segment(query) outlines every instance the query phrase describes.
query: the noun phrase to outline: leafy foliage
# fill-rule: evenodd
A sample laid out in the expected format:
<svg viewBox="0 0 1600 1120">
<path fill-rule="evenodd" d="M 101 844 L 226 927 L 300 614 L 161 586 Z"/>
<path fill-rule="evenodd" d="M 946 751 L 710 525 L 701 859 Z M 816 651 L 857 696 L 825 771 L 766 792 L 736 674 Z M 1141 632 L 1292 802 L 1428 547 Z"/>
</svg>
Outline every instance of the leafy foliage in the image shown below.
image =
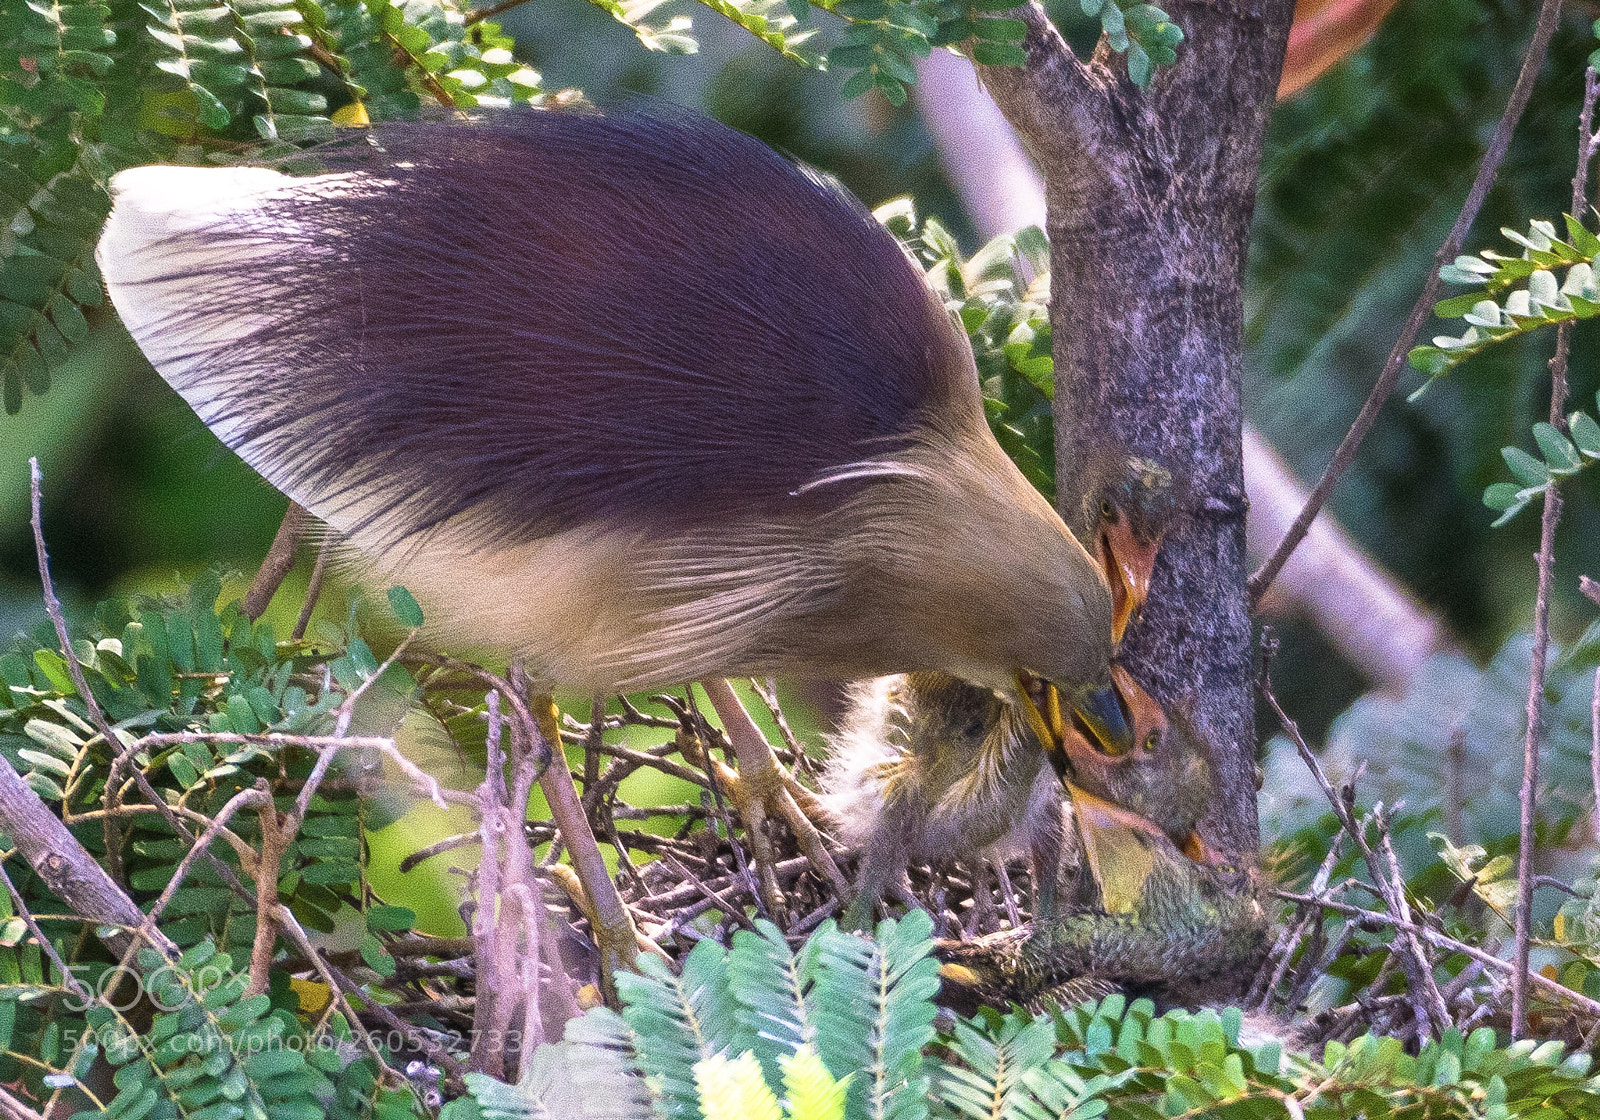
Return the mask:
<svg viewBox="0 0 1600 1120">
<path fill-rule="evenodd" d="M 1156 67 L 1173 64 L 1176 60 L 1176 50 L 1184 38 L 1182 30 L 1172 22 L 1165 11 L 1149 3 L 1121 4 L 1114 0 L 1079 0 L 1085 15 L 1099 18 L 1106 43 L 1116 52 L 1126 54 L 1129 78 L 1140 89 L 1148 85 Z"/>
<path fill-rule="evenodd" d="M 1499 1049 L 1493 1029 L 1453 1032 L 1409 1055 L 1398 1040 L 1370 1035 L 1327 1046 L 1319 1057 L 1297 1053 L 1273 1036 L 1246 1041 L 1239 1010 L 1156 1013 L 1151 1003 L 1116 996 L 1043 1015 L 985 1011 L 919 1047 L 928 1087 L 906 1083 L 893 1099 L 894 1114 L 967 1120 L 1137 1118 L 1184 1116 L 1386 1120 L 1392 1117 L 1585 1117 L 1600 1105 L 1600 1080 L 1590 1076 L 1587 1055 L 1565 1056 L 1561 1044 L 1526 1041 Z M 471 1096 L 449 1106 L 446 1120 L 522 1120 L 553 1115 L 567 1101 L 582 1115 L 621 1117 L 780 1117 L 780 1100 L 787 1101 L 790 1117 L 831 1115 L 841 1087 L 837 1069 L 807 1041 L 782 1057 L 776 1078 L 755 1056 L 748 1036 L 707 1032 L 682 1047 L 673 1078 L 694 1088 L 693 1096 L 661 1093 L 660 1065 L 645 1063 L 638 1049 L 646 1006 L 676 1019 L 682 1012 L 668 986 L 636 986 L 621 1015 L 598 1010 L 570 1023 L 566 1041 L 541 1049 L 516 1087 L 475 1075 L 469 1078 Z M 734 1003 L 749 1009 L 775 997 L 781 1018 L 788 1016 L 788 998 L 736 979 L 721 949 L 706 950 L 696 968 L 703 981 L 707 967 L 723 975 Z M 798 969 L 807 961 L 826 975 L 822 944 L 854 939 L 825 926 L 790 961 Z M 931 992 L 907 997 L 896 1019 L 918 1004 L 917 1019 L 932 1022 Z M 879 928 L 899 947 L 922 934 L 907 917 L 900 930 Z M 881 941 L 864 955 L 927 960 L 925 944 L 907 958 Z M 874 1070 L 869 1064 L 850 1074 L 852 1087 Z M 820 1005 L 832 1001 L 812 987 L 810 997 Z"/>
<path fill-rule="evenodd" d="M 901 920 L 881 922 L 875 943 L 857 939 L 825 923 L 798 952 L 791 952 L 775 927 L 758 922 L 757 932 L 739 931 L 727 951 L 710 939 L 702 940 L 685 960 L 680 978 L 653 957 L 641 958 L 641 975 L 618 976 L 622 1012 L 596 1011 L 575 1022 L 586 1025 L 567 1036 L 572 1069 L 599 1068 L 620 1052 L 643 1075 L 648 1101 L 633 1091 L 640 1107 L 692 1119 L 711 1115 L 701 1104 L 701 1082 L 719 1067 L 704 1065 L 720 1056 L 750 1054 L 758 1075 L 777 1093 L 790 1078 L 804 1078 L 818 1098 L 828 1098 L 848 1076 L 847 1117 L 912 1119 L 925 1113 L 921 1053 L 931 1037 L 937 966 L 929 955 L 931 924 L 926 914 L 915 912 Z M 795 1054 L 814 1054 L 831 1081 L 825 1084 L 817 1071 L 794 1066 Z"/>
<path fill-rule="evenodd" d="M 999 443 L 1027 477 L 1042 493 L 1053 500 L 1055 487 L 1055 458 L 1051 404 L 1054 388 L 1051 327 L 1049 321 L 1049 243 L 1043 231 L 1035 226 L 997 237 L 967 259 L 951 234 L 933 217 L 919 223 L 911 200 L 898 200 L 880 207 L 875 213 L 924 266 L 929 279 L 968 334 L 979 374 L 987 418 Z"/>
<path fill-rule="evenodd" d="M 1566 434 L 1546 422 L 1537 422 L 1533 428 L 1533 436 L 1540 453 L 1536 456 L 1520 448 L 1508 446 L 1502 449 L 1502 456 L 1517 482 L 1497 482 L 1486 487 L 1483 496 L 1484 505 L 1501 513 L 1494 523 L 1497 528 L 1511 520 L 1536 498 L 1541 497 L 1563 480 L 1579 473 L 1600 458 L 1600 425 L 1591 414 L 1578 410 L 1568 416 Z"/>
<path fill-rule="evenodd" d="M 0 208 L 7 224 L 0 238 L 0 383 L 7 412 L 19 411 L 24 391 L 44 393 L 51 371 L 88 332 L 83 310 L 101 304 L 101 285 L 91 252 L 110 205 L 105 183 L 120 168 L 146 162 L 224 162 L 246 156 L 269 158 L 333 136 L 336 122 L 354 124 L 414 115 L 422 97 L 456 108 L 538 101 L 540 77 L 511 56 L 511 42 L 492 21 L 471 22 L 448 0 L 303 0 L 158 0 L 152 3 L 68 3 L 9 0 L 0 8 Z"/>
<path fill-rule="evenodd" d="M 1441 278 L 1452 283 L 1476 285 L 1480 290 L 1439 302 L 1433 310 L 1442 318 L 1461 318 L 1470 325 L 1462 336 L 1435 336 L 1433 345 L 1413 347 L 1408 356 L 1411 365 L 1434 378 L 1490 346 L 1547 325 L 1590 318 L 1600 312 L 1600 285 L 1594 277 L 1593 262 L 1600 249 L 1600 240 L 1572 215 L 1564 215 L 1568 237 L 1560 239 L 1552 222 L 1534 219 L 1525 235 L 1508 228 L 1501 233 L 1523 248 L 1519 256 L 1511 257 L 1486 249 L 1478 257 L 1462 256 L 1440 270 Z M 1564 277 L 1558 281 L 1557 269 L 1565 269 Z M 1413 397 L 1423 392 L 1429 383 L 1424 384 Z"/>
<path fill-rule="evenodd" d="M 211 572 L 178 598 L 103 602 L 72 644 L 90 690 L 115 727 L 119 742 L 109 745 L 92 723 L 47 625 L 0 657 L 0 750 L 88 848 L 119 868 L 134 898 L 147 904 L 170 893 L 157 927 L 184 952 L 175 963 L 146 951 L 126 972 L 73 920 L 48 920 L 54 950 L 73 972 L 69 978 L 45 963 L 7 897 L 0 907 L 0 1076 L 43 1090 L 96 1092 L 89 1072 L 100 1058 L 114 1067 L 118 1097 L 107 1105 L 116 1115 L 315 1116 L 415 1115 L 415 1094 L 380 1084 L 371 1058 L 356 1055 L 341 1017 L 300 1018 L 297 990 L 281 976 L 265 994 L 243 995 L 248 974 L 232 962 L 248 958 L 257 933 L 254 898 L 237 894 L 214 864 L 199 858 L 178 885 L 173 872 L 191 845 L 149 809 L 129 815 L 126 829 L 110 827 L 95 814 L 122 800 L 136 771 L 189 821 L 214 819 L 227 801 L 264 779 L 282 782 L 277 807 L 286 812 L 317 758 L 310 750 L 273 743 L 267 733 L 322 734 L 332 729 L 334 710 L 380 669 L 351 616 L 345 625 L 321 625 L 315 640 L 278 642 L 270 625 L 247 620 L 236 601 L 217 607 L 221 581 Z M 277 895 L 305 929 L 354 937 L 367 976 L 381 979 L 396 970 L 387 946 L 410 931 L 415 915 L 377 899 L 366 882 L 366 834 L 389 823 L 400 806 L 378 795 L 372 758 L 355 758 L 312 798 L 304 824 L 281 860 Z M 18 859 L 7 870 L 34 913 L 59 915 L 64 908 Z M 137 982 L 158 1013 L 149 1025 L 133 1026 L 117 993 L 122 977 Z M 166 745 L 135 752 L 113 781 L 113 758 L 150 733 L 168 735 Z M 227 826 L 242 842 L 259 845 L 259 828 L 247 813 Z M 243 871 L 235 848 L 218 844 L 211 850 L 238 877 Z M 415 618 L 408 594 L 396 591 L 390 598 L 402 623 Z M 391 667 L 381 686 L 409 690 L 409 676 Z"/>
</svg>

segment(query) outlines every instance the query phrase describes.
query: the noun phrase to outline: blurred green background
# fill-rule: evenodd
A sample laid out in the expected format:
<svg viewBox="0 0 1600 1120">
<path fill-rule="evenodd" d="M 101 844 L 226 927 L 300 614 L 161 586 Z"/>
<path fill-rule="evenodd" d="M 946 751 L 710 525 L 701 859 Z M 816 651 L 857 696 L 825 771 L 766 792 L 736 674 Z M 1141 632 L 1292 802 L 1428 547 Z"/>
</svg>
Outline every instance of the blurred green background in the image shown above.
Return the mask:
<svg viewBox="0 0 1600 1120">
<path fill-rule="evenodd" d="M 1526 6 L 1493 0 L 1403 0 L 1368 46 L 1275 113 L 1263 170 L 1248 288 L 1247 414 L 1303 478 L 1314 480 L 1360 405 L 1455 213 L 1515 75 L 1532 17 Z M 41 612 L 27 512 L 28 457 L 38 456 L 45 478 L 45 525 L 59 585 L 72 603 L 169 584 L 214 563 L 248 572 L 265 553 L 285 502 L 221 446 L 144 362 L 112 315 L 100 313 L 92 336 L 45 397 L 0 420 L 0 635 L 28 626 Z M 1409 374 L 1332 501 L 1331 510 L 1363 546 L 1450 623 L 1469 654 L 1484 662 L 1532 619 L 1537 515 L 1495 531 L 1479 498 L 1484 484 L 1505 477 L 1499 447 L 1530 444 L 1529 426 L 1545 414 L 1550 333 L 1472 360 L 1412 405 L 1403 398 L 1420 380 Z M 894 109 L 877 94 L 842 103 L 836 76 L 802 71 L 702 8 L 694 13 L 702 52 L 685 58 L 651 54 L 631 33 L 584 0 L 540 0 L 500 17 L 548 88 L 579 87 L 602 106 L 638 94 L 705 111 L 839 177 L 870 206 L 907 193 L 975 249 L 976 239 L 913 107 Z M 1469 250 L 1499 243 L 1498 227 L 1559 215 L 1568 203 L 1584 62 L 1593 43 L 1588 9 L 1568 15 L 1498 183 L 1468 243 Z M 1315 738 L 1366 689 L 1364 679 L 1308 627 L 1291 621 L 1280 628 L 1284 645 L 1275 674 L 1284 701 Z M 1595 613 L 1575 592 L 1578 572 L 1599 569 L 1600 509 L 1592 475 L 1568 483 L 1552 619 L 1557 638 L 1572 639 Z M 1592 404 L 1597 385 L 1593 326 L 1575 332 L 1571 379 L 1574 404 Z"/>
</svg>

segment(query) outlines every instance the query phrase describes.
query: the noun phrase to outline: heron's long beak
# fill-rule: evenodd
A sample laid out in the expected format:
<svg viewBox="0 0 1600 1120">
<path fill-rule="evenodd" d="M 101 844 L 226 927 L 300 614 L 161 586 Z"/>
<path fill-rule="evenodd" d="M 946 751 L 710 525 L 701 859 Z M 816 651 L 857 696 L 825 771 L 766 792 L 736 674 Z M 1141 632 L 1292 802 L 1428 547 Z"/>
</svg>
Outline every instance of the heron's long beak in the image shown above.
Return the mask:
<svg viewBox="0 0 1600 1120">
<path fill-rule="evenodd" d="M 1121 665 L 1113 664 L 1111 671 L 1113 686 L 1121 701 L 1129 723 L 1132 743 L 1146 751 L 1152 751 L 1164 740 L 1169 731 L 1169 723 L 1162 707 Z M 1091 764 L 1103 761 L 1108 752 L 1104 744 L 1080 734 L 1075 727 L 1069 727 L 1061 742 L 1062 749 L 1069 759 L 1078 758 Z"/>
<path fill-rule="evenodd" d="M 1079 690 L 1072 699 L 1072 715 L 1074 725 L 1107 754 L 1114 757 L 1126 754 L 1134 747 L 1133 733 L 1121 700 L 1114 685 L 1108 684 L 1100 687 L 1086 687 Z"/>
<path fill-rule="evenodd" d="M 1021 708 L 1030 726 L 1060 775 L 1068 764 L 1065 744 L 1074 734 L 1085 738 L 1102 752 L 1113 757 L 1125 754 L 1134 747 L 1134 735 L 1124 703 L 1119 696 L 1115 682 L 1102 686 L 1085 686 L 1072 695 L 1070 721 L 1064 716 L 1060 692 L 1052 683 L 1019 672 L 1016 677 Z"/>
<path fill-rule="evenodd" d="M 1129 623 L 1147 599 L 1160 541 L 1139 541 L 1130 529 L 1126 518 L 1120 518 L 1114 523 L 1103 525 L 1101 532 L 1101 562 L 1112 591 L 1113 603 L 1112 639 L 1114 643 L 1120 642 Z"/>
</svg>

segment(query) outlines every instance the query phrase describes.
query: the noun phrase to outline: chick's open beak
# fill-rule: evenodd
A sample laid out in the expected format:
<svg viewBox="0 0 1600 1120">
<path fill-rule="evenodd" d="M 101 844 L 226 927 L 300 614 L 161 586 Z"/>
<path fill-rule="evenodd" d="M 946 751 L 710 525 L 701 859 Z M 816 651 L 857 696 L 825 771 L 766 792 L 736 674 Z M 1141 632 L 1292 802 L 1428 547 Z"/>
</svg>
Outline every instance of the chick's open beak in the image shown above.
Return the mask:
<svg viewBox="0 0 1600 1120">
<path fill-rule="evenodd" d="M 1132 750 L 1134 746 L 1133 733 L 1121 700 L 1114 685 L 1109 683 L 1103 686 L 1082 688 L 1074 696 L 1071 705 L 1073 725 L 1083 731 L 1109 755 L 1120 756 Z"/>
<path fill-rule="evenodd" d="M 1113 605 L 1112 639 L 1114 643 L 1120 642 L 1131 619 L 1142 607 L 1147 598 L 1159 545 L 1159 541 L 1141 541 L 1133 533 L 1125 517 L 1101 526 L 1101 563 L 1112 589 Z"/>
</svg>

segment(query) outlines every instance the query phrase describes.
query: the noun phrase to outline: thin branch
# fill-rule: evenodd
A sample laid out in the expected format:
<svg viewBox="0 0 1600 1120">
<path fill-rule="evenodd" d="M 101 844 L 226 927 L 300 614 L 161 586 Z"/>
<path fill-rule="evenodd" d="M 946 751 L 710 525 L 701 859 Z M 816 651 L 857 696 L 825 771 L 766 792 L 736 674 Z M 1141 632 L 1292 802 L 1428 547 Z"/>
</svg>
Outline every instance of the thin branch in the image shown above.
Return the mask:
<svg viewBox="0 0 1600 1120">
<path fill-rule="evenodd" d="M 1593 801 L 1590 811 L 1591 819 L 1591 827 L 1596 843 L 1600 845 L 1600 667 L 1596 667 L 1591 700 L 1591 753 L 1590 762 L 1591 790 Z"/>
<path fill-rule="evenodd" d="M 666 855 L 662 858 L 682 878 L 689 883 L 714 907 L 732 919 L 744 928 L 755 932 L 756 928 L 750 918 L 741 910 L 715 891 L 689 869 L 671 855 Z"/>
<path fill-rule="evenodd" d="M 1450 937 L 1430 927 L 1412 922 L 1402 922 L 1391 914 L 1370 910 L 1320 897 L 1273 889 L 1272 894 L 1287 901 L 1319 907 L 1366 922 L 1389 927 L 1401 933 L 1412 935 L 1446 952 L 1466 955 L 1489 969 L 1514 976 L 1515 965 L 1471 944 Z M 1527 982 L 1554 1001 L 1568 1004 L 1593 1016 L 1600 1017 L 1600 1002 L 1535 972 L 1527 974 Z"/>
<path fill-rule="evenodd" d="M 0 1120 L 44 1120 L 43 1116 L 36 1110 L 24 1103 L 14 1095 L 5 1086 L 0 1086 Z"/>
<path fill-rule="evenodd" d="M 257 892 L 256 927 L 249 964 L 249 979 L 244 994 L 248 997 L 266 992 L 270 983 L 270 971 L 278 930 L 274 919 L 279 905 L 279 885 L 283 858 L 294 839 L 294 833 L 278 811 L 263 779 L 258 779 L 258 787 L 263 795 L 256 805 L 261 835 L 261 850 L 255 873 Z"/>
<path fill-rule="evenodd" d="M 88 990 L 61 958 L 54 945 L 39 926 L 33 913 L 5 870 L 3 862 L 0 862 L 0 879 L 10 897 L 15 914 L 21 918 L 41 948 L 62 975 L 62 984 L 86 1004 L 92 997 Z"/>
<path fill-rule="evenodd" d="M 1306 534 L 1338 480 L 1351 463 L 1384 404 L 1395 389 L 1410 350 L 1437 299 L 1440 284 L 1439 269 L 1457 256 L 1496 176 L 1542 69 L 1551 39 L 1559 23 L 1561 0 L 1543 0 L 1530 43 L 1504 112 L 1495 129 L 1463 206 L 1435 257 L 1434 264 L 1371 392 L 1298 516 L 1272 554 L 1248 580 L 1247 587 L 1253 609 Z"/>
<path fill-rule="evenodd" d="M 1543 705 L 1549 641 L 1549 598 L 1553 580 L 1554 538 L 1564 500 L 1554 484 L 1544 489 L 1532 660 L 1526 706 L 1520 812 L 1518 871 L 1519 878 L 1515 920 L 1514 956 L 1517 970 L 1513 975 L 1511 1028 L 1512 1038 L 1523 1038 L 1527 1027 L 1527 982 L 1532 932 L 1533 869 L 1538 780 L 1543 723 Z M 1582 214 L 1587 195 L 1588 166 L 1594 152 L 1593 117 L 1596 97 L 1600 90 L 1593 67 L 1586 70 L 1585 93 L 1580 116 L 1579 154 L 1572 182 L 1571 213 Z M 1564 430 L 1563 414 L 1566 402 L 1571 322 L 1563 322 L 1558 328 L 1555 352 L 1549 363 L 1551 376 L 1549 423 Z"/>
<path fill-rule="evenodd" d="M 30 520 L 44 605 L 52 624 L 72 681 L 88 711 L 91 722 L 105 740 L 108 751 L 116 752 L 122 744 L 89 687 L 72 645 L 62 606 L 55 592 L 42 527 L 42 478 L 37 459 L 30 457 Z M 104 826 L 107 831 L 107 855 L 110 877 L 119 884 L 122 880 L 121 837 L 113 820 L 108 817 Z"/>
<path fill-rule="evenodd" d="M 1342 826 L 1360 852 L 1371 876 L 1392 914 L 1401 922 L 1410 924 L 1410 908 L 1405 896 L 1405 886 L 1388 842 L 1386 825 L 1381 815 L 1375 814 L 1387 865 L 1373 850 L 1366 839 L 1364 822 L 1356 821 L 1346 800 L 1335 791 L 1293 719 L 1283 710 L 1264 671 L 1259 688 L 1332 807 Z M 1434 978 L 1431 964 L 1415 936 L 1407 931 L 1401 938 L 1404 951 L 1403 960 L 1416 1006 L 1418 1035 L 1429 1030 L 1430 1021 L 1436 1021 L 1438 1031 L 1446 1030 L 1452 1021 Z"/>
<path fill-rule="evenodd" d="M 304 636 L 316 605 L 320 598 L 324 580 L 326 567 L 333 545 L 331 535 L 321 542 L 313 568 L 304 600 L 290 639 L 299 642 Z"/>
<path fill-rule="evenodd" d="M 53 585 L 42 527 L 41 490 L 42 478 L 37 459 L 30 458 L 30 517 L 44 604 L 53 626 L 72 681 L 93 723 L 111 751 L 123 750 L 123 739 L 117 735 L 90 689 L 71 642 L 62 607 Z M 182 822 L 140 769 L 135 768 L 132 774 L 142 794 L 179 837 L 193 844 L 197 838 Z M 253 897 L 231 868 L 207 850 L 207 857 L 225 884 L 252 902 Z M 107 857 L 113 868 L 120 869 L 120 837 L 114 837 L 116 843 L 110 846 Z M 108 802 L 107 809 L 115 807 Z"/>
<path fill-rule="evenodd" d="M 276 592 L 294 565 L 296 552 L 310 517 L 304 508 L 291 500 L 269 549 L 243 601 L 242 609 L 246 617 L 254 621 L 264 614 Z"/>
</svg>

